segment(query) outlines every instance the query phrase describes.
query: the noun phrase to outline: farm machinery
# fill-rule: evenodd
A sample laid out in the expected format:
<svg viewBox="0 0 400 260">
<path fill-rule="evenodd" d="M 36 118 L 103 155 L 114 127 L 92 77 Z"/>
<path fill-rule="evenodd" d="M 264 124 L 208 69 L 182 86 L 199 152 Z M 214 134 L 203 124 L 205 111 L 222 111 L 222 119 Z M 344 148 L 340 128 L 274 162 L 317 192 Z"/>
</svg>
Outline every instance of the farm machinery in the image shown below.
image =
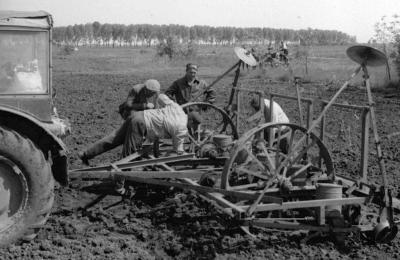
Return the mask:
<svg viewBox="0 0 400 260">
<path fill-rule="evenodd" d="M 307 103 L 307 121 L 303 124 L 261 122 L 240 136 L 237 127 L 239 123 L 249 124 L 256 119 L 263 120 L 265 113 L 265 93 L 237 87 L 240 70 L 244 65 L 255 66 L 257 62 L 248 50 L 240 48 L 234 48 L 239 61 L 214 81 L 211 86 L 215 84 L 230 72 L 235 70 L 235 74 L 228 105 L 222 108 L 204 102 L 194 102 L 183 105 L 184 110 L 189 110 L 193 107 L 201 107 L 203 121 L 194 129 L 189 129 L 186 145 L 186 154 L 174 156 L 165 156 L 171 148 L 167 140 L 162 140 L 140 153 L 136 153 L 107 165 L 78 169 L 70 172 L 69 176 L 72 181 L 114 180 L 121 194 L 129 194 L 130 183 L 138 183 L 171 187 L 195 191 L 199 196 L 236 220 L 244 231 L 251 236 L 251 226 L 277 230 L 305 230 L 310 232 L 310 236 L 329 234 L 338 239 L 348 232 L 355 232 L 370 240 L 380 243 L 387 243 L 394 239 L 398 231 L 394 211 L 400 209 L 400 202 L 393 197 L 390 190 L 378 134 L 367 66 L 382 66 L 387 63 L 385 55 L 374 48 L 363 46 L 352 46 L 347 51 L 347 56 L 359 65 L 349 80 L 345 82 L 330 100 L 325 102 L 322 112 L 313 120 L 312 100 L 300 97 L 300 92 L 296 91 L 297 97 L 269 93 L 270 111 L 270 119 L 273 114 L 273 99 L 278 96 L 298 101 L 300 117 L 303 117 L 300 103 Z M 324 125 L 326 113 L 333 106 L 362 110 L 362 132 L 360 172 L 359 178 L 354 179 L 336 174 L 333 162 L 328 149 L 324 143 Z M 368 98 L 368 106 L 357 106 L 335 103 L 337 98 L 361 70 L 363 72 Z M 367 176 L 368 146 L 370 122 L 371 121 L 382 179 L 381 187 L 370 182 Z M 239 92 L 252 92 L 259 98 L 261 106 L 257 112 L 251 116 L 244 118 L 239 115 Z M 96 202 L 105 196 L 101 195 Z M 318 126 L 319 134 L 315 133 Z"/>
<path fill-rule="evenodd" d="M 43 11 L 35 12 L 0 11 L 0 47 L 1 51 L 0 68 L 0 246 L 10 243 L 18 239 L 30 240 L 46 221 L 50 213 L 54 199 L 54 179 L 63 185 L 67 185 L 68 179 L 67 150 L 61 138 L 70 132 L 69 122 L 60 118 L 54 106 L 54 99 L 55 93 L 52 88 L 51 79 L 52 72 L 51 51 L 53 19 L 51 15 Z"/>
</svg>

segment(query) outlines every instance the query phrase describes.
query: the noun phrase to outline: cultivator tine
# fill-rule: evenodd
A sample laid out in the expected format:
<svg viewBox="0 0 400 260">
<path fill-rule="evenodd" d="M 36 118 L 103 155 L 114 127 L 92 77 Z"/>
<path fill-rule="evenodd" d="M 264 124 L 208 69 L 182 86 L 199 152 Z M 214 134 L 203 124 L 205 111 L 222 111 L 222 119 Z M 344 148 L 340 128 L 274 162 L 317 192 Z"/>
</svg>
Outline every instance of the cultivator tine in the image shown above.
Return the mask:
<svg viewBox="0 0 400 260">
<path fill-rule="evenodd" d="M 253 239 L 257 239 L 257 236 L 256 236 L 250 232 L 250 231 L 248 226 L 240 226 L 241 230 L 245 232 L 244 233 L 251 237 Z"/>
</svg>

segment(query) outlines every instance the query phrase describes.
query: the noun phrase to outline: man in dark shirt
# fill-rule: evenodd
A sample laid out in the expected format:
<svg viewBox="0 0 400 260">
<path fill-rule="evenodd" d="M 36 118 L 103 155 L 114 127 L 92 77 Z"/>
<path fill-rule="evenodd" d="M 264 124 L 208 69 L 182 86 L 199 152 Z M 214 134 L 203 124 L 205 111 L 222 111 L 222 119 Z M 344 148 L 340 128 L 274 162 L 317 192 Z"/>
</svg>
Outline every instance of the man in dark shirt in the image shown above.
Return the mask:
<svg viewBox="0 0 400 260">
<path fill-rule="evenodd" d="M 203 80 L 198 79 L 197 75 L 198 67 L 197 65 L 190 63 L 186 65 L 186 72 L 185 76 L 173 82 L 173 84 L 166 90 L 165 94 L 169 96 L 170 98 L 174 98 L 179 105 L 181 105 L 190 102 L 194 102 L 194 98 L 204 94 L 204 98 L 202 101 L 210 103 L 214 102 L 216 98 L 216 94 L 213 88 L 208 89 L 207 83 Z"/>
<path fill-rule="evenodd" d="M 191 102 L 199 101 L 201 100 L 195 100 L 199 97 L 204 95 L 203 100 L 200 101 L 206 102 L 211 104 L 215 102 L 216 96 L 215 90 L 213 88 L 209 88 L 204 80 L 200 80 L 197 76 L 198 66 L 192 63 L 188 63 L 186 66 L 186 72 L 185 76 L 173 82 L 173 84 L 166 90 L 165 94 L 171 98 L 176 100 L 176 102 L 180 105 Z M 187 111 L 188 115 L 188 123 L 189 133 L 193 134 L 197 129 L 198 125 L 203 121 L 199 112 L 200 108 L 198 107 L 191 107 L 190 111 Z"/>
</svg>

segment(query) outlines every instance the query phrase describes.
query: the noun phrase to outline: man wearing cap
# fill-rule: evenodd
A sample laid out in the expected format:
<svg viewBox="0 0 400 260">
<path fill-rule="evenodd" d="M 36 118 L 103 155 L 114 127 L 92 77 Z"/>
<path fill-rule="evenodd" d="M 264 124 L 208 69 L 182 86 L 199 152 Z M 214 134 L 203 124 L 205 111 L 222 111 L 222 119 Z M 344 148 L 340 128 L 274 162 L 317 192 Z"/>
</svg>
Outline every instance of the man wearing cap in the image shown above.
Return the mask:
<svg viewBox="0 0 400 260">
<path fill-rule="evenodd" d="M 183 144 L 187 131 L 187 116 L 179 104 L 174 102 L 165 95 L 161 93 L 157 100 L 157 105 L 161 108 L 155 109 L 150 109 L 142 111 L 133 111 L 124 122 L 119 129 L 115 130 L 112 134 L 98 141 L 79 153 L 82 162 L 89 165 L 88 160 L 93 158 L 98 155 L 123 144 L 122 157 L 126 157 L 140 149 L 144 140 L 153 141 L 158 138 L 171 138 L 174 150 L 178 155 L 184 152 Z M 104 139 L 108 140 L 105 143 Z"/>
<path fill-rule="evenodd" d="M 128 94 L 127 100 L 119 106 L 119 112 L 121 116 L 125 119 L 129 116 L 131 111 L 141 111 L 146 109 L 150 109 L 154 108 L 154 102 L 157 98 L 158 94 L 160 91 L 160 85 L 158 81 L 153 79 L 150 79 L 144 82 L 146 83 L 134 85 Z"/>
<path fill-rule="evenodd" d="M 197 76 L 198 66 L 192 63 L 188 63 L 186 66 L 186 72 L 185 76 L 173 82 L 173 83 L 164 93 L 171 98 L 174 98 L 179 105 L 194 101 L 193 98 L 201 94 L 204 94 L 203 102 L 214 103 L 216 96 L 215 90 L 211 88 L 208 90 L 207 84 L 204 80 L 200 80 Z"/>
<path fill-rule="evenodd" d="M 165 94 L 171 98 L 171 99 L 175 99 L 177 104 L 182 105 L 189 102 L 195 102 L 194 98 L 196 98 L 199 96 L 204 95 L 203 102 L 214 103 L 216 96 L 215 90 L 212 88 L 208 88 L 207 84 L 204 80 L 200 80 L 197 76 L 198 66 L 192 63 L 188 63 L 186 66 L 186 71 L 185 76 L 173 82 L 173 84 L 166 90 Z M 189 129 L 197 129 L 197 125 L 201 123 L 202 119 L 199 113 L 200 108 L 193 108 L 188 114 L 189 125 L 188 123 Z"/>
<path fill-rule="evenodd" d="M 131 135 L 132 125 L 136 127 L 136 132 L 143 131 L 143 127 L 144 123 L 143 114 L 140 113 L 133 117 L 129 117 L 136 112 L 154 108 L 154 102 L 157 98 L 160 90 L 160 84 L 157 80 L 149 79 L 142 84 L 138 84 L 132 87 L 128 94 L 127 100 L 119 106 L 119 113 L 125 121 L 119 129 L 115 130 L 100 140 L 78 153 L 78 157 L 86 164 L 88 164 L 88 160 L 104 152 L 112 149 L 124 143 L 123 152 L 123 156 L 129 155 L 137 150 L 137 146 L 135 139 L 140 140 L 142 139 L 137 137 L 125 138 L 125 135 Z"/>
</svg>

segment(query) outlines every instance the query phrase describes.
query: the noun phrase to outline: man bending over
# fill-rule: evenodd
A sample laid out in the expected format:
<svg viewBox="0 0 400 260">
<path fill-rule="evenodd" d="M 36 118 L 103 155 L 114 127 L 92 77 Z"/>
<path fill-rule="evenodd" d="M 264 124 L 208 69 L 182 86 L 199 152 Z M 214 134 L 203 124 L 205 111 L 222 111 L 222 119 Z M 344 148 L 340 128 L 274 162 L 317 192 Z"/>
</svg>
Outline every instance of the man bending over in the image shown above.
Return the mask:
<svg viewBox="0 0 400 260">
<path fill-rule="evenodd" d="M 84 155 L 82 161 L 87 165 L 89 160 L 100 154 L 110 150 L 122 144 L 123 144 L 122 157 L 125 157 L 135 152 L 140 149 L 144 140 L 154 141 L 157 138 L 172 138 L 174 151 L 178 154 L 181 154 L 185 151 L 183 145 L 185 136 L 187 135 L 187 116 L 181 107 L 170 99 L 165 94 L 160 94 L 157 100 L 157 103 L 160 108 L 156 109 L 150 109 L 142 111 L 133 111 L 130 115 L 107 143 L 107 145 L 102 145 L 102 141 L 104 138 L 93 144 L 80 153 Z"/>
</svg>

